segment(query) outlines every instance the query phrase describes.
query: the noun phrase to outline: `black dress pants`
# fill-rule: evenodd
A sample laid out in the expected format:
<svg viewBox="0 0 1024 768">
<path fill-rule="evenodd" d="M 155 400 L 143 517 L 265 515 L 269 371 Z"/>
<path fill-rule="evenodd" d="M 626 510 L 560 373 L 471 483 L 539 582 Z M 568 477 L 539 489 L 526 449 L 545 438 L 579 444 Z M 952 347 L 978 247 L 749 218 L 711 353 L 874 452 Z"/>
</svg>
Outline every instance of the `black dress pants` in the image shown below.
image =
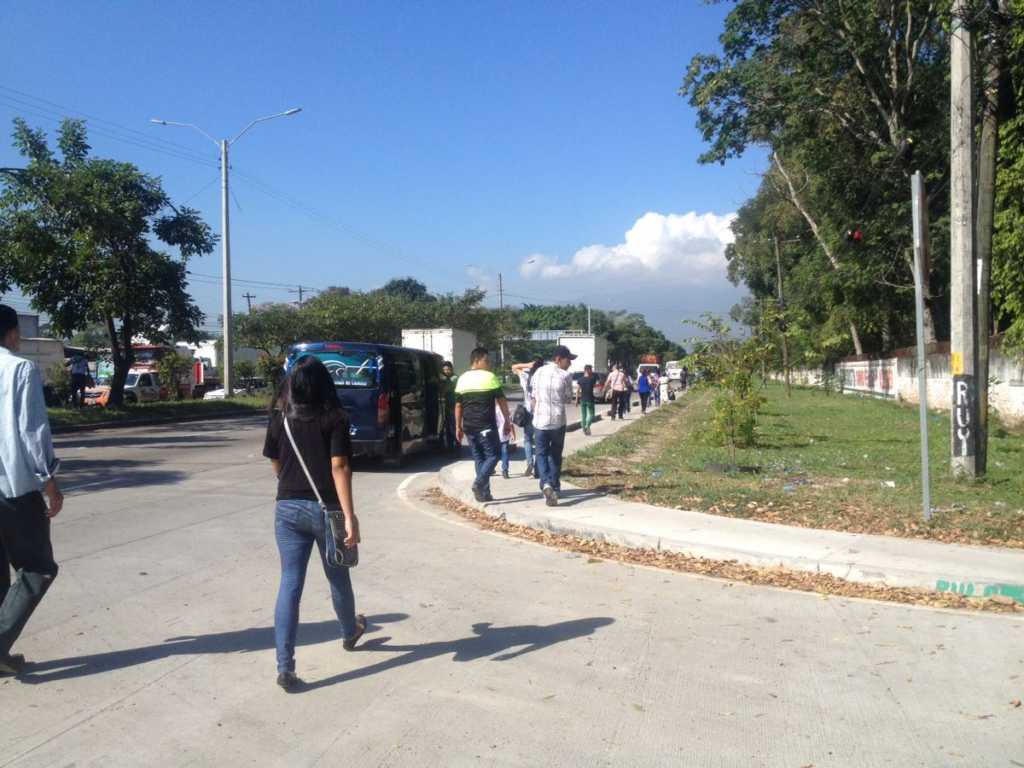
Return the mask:
<svg viewBox="0 0 1024 768">
<path fill-rule="evenodd" d="M 54 562 L 50 534 L 50 520 L 47 516 L 46 505 L 40 492 L 34 492 L 12 499 L 0 498 L 0 560 L 0 594 L 4 595 L 0 608 L 0 656 L 7 655 L 57 574 L 59 566 Z M 13 567 L 16 574 L 14 582 L 10 582 L 9 567 Z"/>
</svg>

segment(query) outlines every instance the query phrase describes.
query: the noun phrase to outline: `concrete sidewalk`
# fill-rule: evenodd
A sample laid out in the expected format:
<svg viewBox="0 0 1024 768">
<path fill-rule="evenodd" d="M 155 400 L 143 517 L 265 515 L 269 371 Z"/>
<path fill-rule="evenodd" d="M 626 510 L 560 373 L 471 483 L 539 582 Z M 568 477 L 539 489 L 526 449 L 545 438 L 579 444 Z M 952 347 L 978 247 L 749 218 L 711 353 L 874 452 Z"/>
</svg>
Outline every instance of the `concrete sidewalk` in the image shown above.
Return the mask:
<svg viewBox="0 0 1024 768">
<path fill-rule="evenodd" d="M 546 507 L 536 480 L 522 477 L 524 462 L 513 462 L 511 480 L 496 478 L 491 482 L 495 501 L 483 504 L 474 501 L 471 490 L 474 473 L 472 461 L 461 461 L 445 467 L 438 475 L 444 493 L 514 523 L 637 548 L 663 549 L 711 559 L 736 561 L 755 566 L 783 566 L 791 569 L 830 574 L 851 581 L 951 591 L 970 596 L 1007 595 L 1024 604 L 1024 550 L 949 544 L 922 540 L 802 528 L 673 509 L 625 501 L 563 482 L 562 502 L 557 508 Z M 641 418 L 636 408 L 626 422 L 602 420 L 594 425 L 592 438 L 575 430 L 566 436 L 566 454 L 573 453 Z"/>
</svg>

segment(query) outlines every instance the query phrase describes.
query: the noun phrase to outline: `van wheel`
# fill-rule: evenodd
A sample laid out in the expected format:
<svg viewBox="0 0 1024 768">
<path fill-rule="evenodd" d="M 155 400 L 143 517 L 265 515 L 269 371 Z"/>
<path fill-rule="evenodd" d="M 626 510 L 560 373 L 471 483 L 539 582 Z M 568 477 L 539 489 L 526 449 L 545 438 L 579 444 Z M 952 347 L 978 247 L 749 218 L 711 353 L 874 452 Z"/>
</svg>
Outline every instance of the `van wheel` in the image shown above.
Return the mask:
<svg viewBox="0 0 1024 768">
<path fill-rule="evenodd" d="M 135 394 L 131 393 L 125 393 L 124 398 L 124 402 L 127 404 L 134 404 L 137 402 L 137 398 Z"/>
</svg>

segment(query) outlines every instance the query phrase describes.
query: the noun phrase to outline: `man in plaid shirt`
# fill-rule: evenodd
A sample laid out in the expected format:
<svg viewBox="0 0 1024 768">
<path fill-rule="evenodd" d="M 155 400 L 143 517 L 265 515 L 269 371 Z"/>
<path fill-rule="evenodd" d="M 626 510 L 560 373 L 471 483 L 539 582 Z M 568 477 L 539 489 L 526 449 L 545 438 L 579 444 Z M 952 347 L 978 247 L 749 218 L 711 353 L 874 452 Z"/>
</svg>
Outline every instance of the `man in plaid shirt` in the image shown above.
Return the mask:
<svg viewBox="0 0 1024 768">
<path fill-rule="evenodd" d="M 560 477 L 566 428 L 566 406 L 573 398 L 572 377 L 568 370 L 572 360 L 576 358 L 567 347 L 560 345 L 555 348 L 553 361 L 538 369 L 531 379 L 533 414 L 533 424 L 535 432 L 535 457 L 540 485 L 548 506 L 557 506 L 560 492 Z"/>
</svg>

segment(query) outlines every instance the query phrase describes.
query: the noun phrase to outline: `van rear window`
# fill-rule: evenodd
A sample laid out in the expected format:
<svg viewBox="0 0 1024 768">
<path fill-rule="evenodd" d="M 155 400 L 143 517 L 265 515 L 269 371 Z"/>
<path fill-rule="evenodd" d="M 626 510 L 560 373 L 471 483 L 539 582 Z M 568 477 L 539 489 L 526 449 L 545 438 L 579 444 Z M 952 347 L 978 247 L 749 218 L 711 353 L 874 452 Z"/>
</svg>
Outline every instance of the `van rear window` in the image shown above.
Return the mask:
<svg viewBox="0 0 1024 768">
<path fill-rule="evenodd" d="M 376 387 L 378 383 L 381 358 L 364 354 L 328 352 L 314 353 L 325 365 L 331 375 L 336 387 L 357 388 L 363 388 Z"/>
</svg>

